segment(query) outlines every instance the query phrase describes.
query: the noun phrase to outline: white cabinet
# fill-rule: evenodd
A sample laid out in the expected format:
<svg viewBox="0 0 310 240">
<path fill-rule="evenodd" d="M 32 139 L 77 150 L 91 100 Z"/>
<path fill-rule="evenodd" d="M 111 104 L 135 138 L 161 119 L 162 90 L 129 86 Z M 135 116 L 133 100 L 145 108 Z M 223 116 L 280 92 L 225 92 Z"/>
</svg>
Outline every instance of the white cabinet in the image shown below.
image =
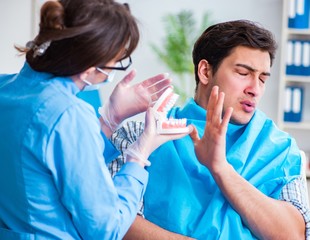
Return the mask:
<svg viewBox="0 0 310 240">
<path fill-rule="evenodd" d="M 279 43 L 281 51 L 281 62 L 279 86 L 279 95 L 278 104 L 279 108 L 278 117 L 278 123 L 279 127 L 292 135 L 296 140 L 300 148 L 306 152 L 310 152 L 310 26 L 309 24 L 310 0 L 284 0 L 283 5 L 283 14 L 282 39 Z M 295 20 L 295 28 L 291 27 L 294 23 Z M 302 13 L 306 14 L 304 16 L 300 15 Z"/>
</svg>

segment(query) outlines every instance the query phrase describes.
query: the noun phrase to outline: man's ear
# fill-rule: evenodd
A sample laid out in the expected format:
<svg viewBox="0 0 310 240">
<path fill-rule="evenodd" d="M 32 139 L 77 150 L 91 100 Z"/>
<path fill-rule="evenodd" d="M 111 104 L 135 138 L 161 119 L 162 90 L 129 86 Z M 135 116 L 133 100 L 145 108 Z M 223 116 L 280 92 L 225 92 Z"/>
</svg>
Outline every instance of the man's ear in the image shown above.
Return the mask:
<svg viewBox="0 0 310 240">
<path fill-rule="evenodd" d="M 198 65 L 198 71 L 197 71 L 200 81 L 203 85 L 207 85 L 210 79 L 212 74 L 211 69 L 211 67 L 207 60 L 204 59 L 200 61 Z"/>
</svg>

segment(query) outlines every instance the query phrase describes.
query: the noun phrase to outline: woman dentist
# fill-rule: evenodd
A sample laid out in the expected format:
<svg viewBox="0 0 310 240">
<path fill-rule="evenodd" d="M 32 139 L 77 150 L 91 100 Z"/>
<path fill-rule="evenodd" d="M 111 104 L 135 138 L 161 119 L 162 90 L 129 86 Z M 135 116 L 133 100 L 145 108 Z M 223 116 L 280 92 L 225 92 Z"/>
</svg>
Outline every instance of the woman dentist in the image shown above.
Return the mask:
<svg viewBox="0 0 310 240">
<path fill-rule="evenodd" d="M 147 110 L 170 84 L 171 80 L 164 74 L 160 74 L 135 85 L 129 85 L 136 73 L 132 70 L 115 88 L 108 102 L 100 110 L 101 117 L 99 121 L 92 107 L 75 95 L 80 91 L 111 80 L 114 71 L 126 70 L 131 63 L 131 55 L 139 42 L 139 33 L 136 21 L 129 11 L 128 5 L 118 3 L 112 0 L 63 0 L 46 2 L 41 9 L 40 29 L 38 35 L 23 48 L 19 47 L 19 51 L 26 54 L 26 61 L 19 73 L 10 75 L 0 75 L 0 234 L 0 239 L 121 239 L 135 218 L 147 184 L 148 174 L 144 167 L 149 162 L 140 156 L 149 156 L 153 150 L 166 141 L 182 137 L 188 134 L 166 135 L 156 135 L 154 117 L 152 111 L 148 110 L 146 116 L 146 130 L 137 143 L 135 148 L 128 152 L 126 163 L 120 172 L 112 179 L 105 164 L 115 157 L 116 151 L 107 139 L 123 120 L 136 114 Z"/>
</svg>

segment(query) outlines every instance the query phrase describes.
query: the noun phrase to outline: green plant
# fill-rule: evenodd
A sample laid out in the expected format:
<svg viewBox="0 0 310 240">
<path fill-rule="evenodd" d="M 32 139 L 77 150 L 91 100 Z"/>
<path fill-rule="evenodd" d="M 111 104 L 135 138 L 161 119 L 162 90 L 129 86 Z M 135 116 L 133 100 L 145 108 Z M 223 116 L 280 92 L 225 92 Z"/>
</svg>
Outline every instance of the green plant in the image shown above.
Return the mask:
<svg viewBox="0 0 310 240">
<path fill-rule="evenodd" d="M 180 96 L 180 101 L 183 103 L 189 94 L 188 86 L 192 85 L 194 88 L 194 81 L 193 84 L 187 84 L 189 76 L 193 77 L 194 69 L 191 52 L 194 44 L 198 36 L 211 24 L 209 12 L 204 13 L 202 19 L 201 26 L 197 29 L 197 24 L 192 11 L 188 10 L 182 10 L 176 14 L 166 14 L 163 18 L 164 27 L 166 34 L 161 47 L 156 46 L 155 44 L 151 44 L 151 47 L 161 61 L 174 73 L 178 76 L 178 84 L 174 86 L 176 91 Z"/>
</svg>

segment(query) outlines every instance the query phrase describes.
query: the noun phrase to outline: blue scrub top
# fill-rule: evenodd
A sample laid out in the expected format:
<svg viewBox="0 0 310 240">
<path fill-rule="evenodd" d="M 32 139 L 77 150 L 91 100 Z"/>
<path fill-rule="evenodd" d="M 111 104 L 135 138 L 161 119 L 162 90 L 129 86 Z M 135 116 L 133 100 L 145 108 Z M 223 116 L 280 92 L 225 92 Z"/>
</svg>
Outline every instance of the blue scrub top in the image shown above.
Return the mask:
<svg viewBox="0 0 310 240">
<path fill-rule="evenodd" d="M 33 71 L 26 62 L 20 74 L 6 75 L 0 75 L 0 205 L 0 239 L 44 239 L 48 238 L 69 239 L 122 239 L 135 217 L 147 183 L 148 173 L 136 163 L 127 163 L 112 181 L 103 154 L 104 150 L 109 153 L 108 161 L 114 157 L 115 150 L 100 131 L 100 124 L 93 108 L 86 102 L 76 97 L 79 90 L 73 81 L 66 77 L 56 77 L 50 74 Z"/>
</svg>

